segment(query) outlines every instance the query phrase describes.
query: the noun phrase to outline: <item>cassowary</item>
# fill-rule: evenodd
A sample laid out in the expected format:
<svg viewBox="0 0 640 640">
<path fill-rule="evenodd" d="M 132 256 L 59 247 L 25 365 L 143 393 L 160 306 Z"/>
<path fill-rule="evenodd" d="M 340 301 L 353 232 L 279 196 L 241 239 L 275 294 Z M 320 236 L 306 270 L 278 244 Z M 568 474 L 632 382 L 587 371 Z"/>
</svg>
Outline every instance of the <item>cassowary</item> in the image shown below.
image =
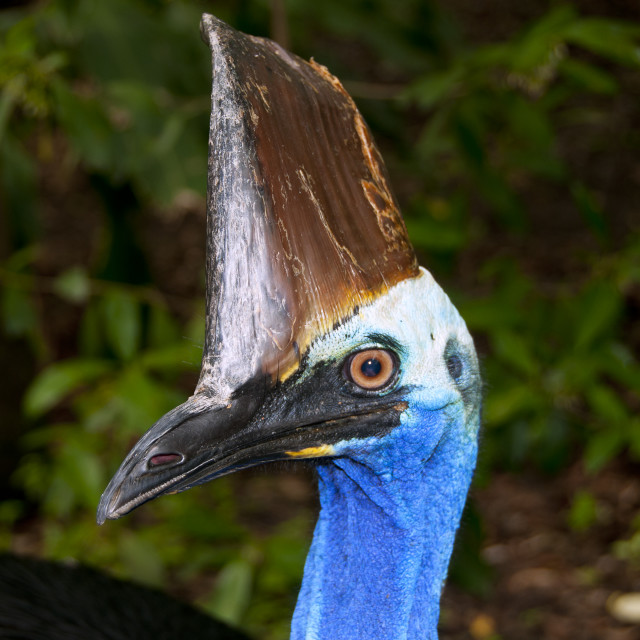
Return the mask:
<svg viewBox="0 0 640 640">
<path fill-rule="evenodd" d="M 201 29 L 214 57 L 208 193 L 207 264 L 207 325 L 201 375 L 193 396 L 155 423 L 133 448 L 105 490 L 98 511 L 98 522 L 120 517 L 153 497 L 186 489 L 240 469 L 279 459 L 314 459 L 317 470 L 321 506 L 292 623 L 292 640 L 436 639 L 440 595 L 475 462 L 480 414 L 480 380 L 473 342 L 460 315 L 428 272 L 418 266 L 379 154 L 364 121 L 339 81 L 318 63 L 302 61 L 271 41 L 240 34 L 211 16 L 204 15 Z"/>
</svg>

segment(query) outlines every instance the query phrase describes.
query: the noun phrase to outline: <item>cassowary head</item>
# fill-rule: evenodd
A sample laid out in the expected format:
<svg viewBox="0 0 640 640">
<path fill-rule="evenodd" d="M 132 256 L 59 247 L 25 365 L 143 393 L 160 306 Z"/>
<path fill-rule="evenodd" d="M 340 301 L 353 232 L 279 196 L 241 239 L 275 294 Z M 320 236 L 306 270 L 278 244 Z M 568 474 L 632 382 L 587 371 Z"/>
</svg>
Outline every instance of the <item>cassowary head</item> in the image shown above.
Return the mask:
<svg viewBox="0 0 640 640">
<path fill-rule="evenodd" d="M 428 272 L 418 268 L 381 159 L 363 119 L 337 79 L 320 65 L 299 60 L 273 42 L 240 34 L 209 15 L 203 18 L 203 34 L 214 54 L 208 202 L 207 329 L 201 376 L 194 396 L 158 421 L 134 448 L 104 494 L 98 520 L 118 516 L 159 494 L 182 490 L 245 466 L 278 459 L 353 455 L 375 466 L 409 463 L 416 450 L 427 458 L 451 427 L 475 437 L 478 424 L 479 394 L 478 370 L 473 343 L 460 316 Z M 414 428 L 422 415 L 432 415 L 433 429 Z"/>
<path fill-rule="evenodd" d="M 280 459 L 315 458 L 320 472 L 323 513 L 337 513 L 338 494 L 348 501 L 357 496 L 359 506 L 333 518 L 325 528 L 322 515 L 305 573 L 319 570 L 314 554 L 326 534 L 339 546 L 342 532 L 329 533 L 336 520 L 345 517 L 344 531 L 350 530 L 352 513 L 361 513 L 361 522 L 370 522 L 361 493 L 378 506 L 400 534 L 439 535 L 441 550 L 427 563 L 438 575 L 434 589 L 439 592 L 475 460 L 480 401 L 480 383 L 474 346 L 462 319 L 430 274 L 418 267 L 382 161 L 365 123 L 339 81 L 322 66 L 296 58 L 271 41 L 242 35 L 210 16 L 203 17 L 203 34 L 213 53 L 213 84 L 209 167 L 207 249 L 207 327 L 200 380 L 193 396 L 159 420 L 133 448 L 103 495 L 97 519 L 116 518 L 156 496 L 182 490 L 245 467 Z M 302 590 L 309 596 L 316 587 L 307 585 Z"/>
</svg>

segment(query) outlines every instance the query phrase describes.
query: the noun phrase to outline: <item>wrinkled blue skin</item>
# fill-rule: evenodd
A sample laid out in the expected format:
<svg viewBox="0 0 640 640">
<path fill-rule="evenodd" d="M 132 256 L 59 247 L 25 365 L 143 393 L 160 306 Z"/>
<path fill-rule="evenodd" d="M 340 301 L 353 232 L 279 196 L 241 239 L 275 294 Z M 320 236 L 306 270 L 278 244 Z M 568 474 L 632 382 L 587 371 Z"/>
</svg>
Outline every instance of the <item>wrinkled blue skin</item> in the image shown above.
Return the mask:
<svg viewBox="0 0 640 640">
<path fill-rule="evenodd" d="M 459 522 L 476 461 L 480 395 L 475 351 L 463 323 L 438 286 L 435 302 L 448 306 L 426 318 L 416 308 L 415 328 L 405 326 L 395 333 L 387 313 L 385 327 L 374 327 L 396 338 L 409 355 L 401 356 L 401 375 L 398 383 L 412 383 L 405 398 L 409 407 L 402 413 L 400 425 L 384 438 L 344 441 L 334 446 L 335 458 L 322 462 L 318 468 L 321 511 L 305 566 L 304 579 L 292 623 L 291 640 L 413 640 L 436 639 L 440 597 Z M 443 345 L 451 332 L 465 345 L 464 372 L 455 385 L 445 367 L 441 366 Z M 342 338 L 350 345 L 376 346 L 360 340 L 371 320 L 362 316 Z M 458 391 L 461 384 L 472 390 L 471 399 Z M 425 340 L 425 324 L 431 328 L 431 339 Z"/>
<path fill-rule="evenodd" d="M 461 432 L 460 415 L 448 417 L 445 412 L 416 412 L 410 423 L 402 426 L 413 435 L 420 431 L 429 432 L 428 442 L 422 455 L 414 456 L 414 450 L 396 446 L 405 433 L 394 433 L 379 443 L 381 450 L 378 458 L 366 455 L 340 459 L 319 467 L 321 512 L 305 567 L 305 576 L 292 625 L 291 639 L 365 639 L 436 638 L 440 595 L 476 456 L 476 439 Z"/>
</svg>

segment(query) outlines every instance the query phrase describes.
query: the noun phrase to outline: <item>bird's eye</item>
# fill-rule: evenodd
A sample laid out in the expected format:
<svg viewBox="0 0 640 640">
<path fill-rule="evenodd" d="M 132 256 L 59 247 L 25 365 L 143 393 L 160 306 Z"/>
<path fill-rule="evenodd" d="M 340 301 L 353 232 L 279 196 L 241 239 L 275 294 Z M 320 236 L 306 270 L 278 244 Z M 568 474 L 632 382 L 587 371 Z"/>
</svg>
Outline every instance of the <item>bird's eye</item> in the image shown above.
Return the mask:
<svg viewBox="0 0 640 640">
<path fill-rule="evenodd" d="M 386 386 L 395 378 L 398 369 L 397 364 L 397 360 L 393 353 L 386 350 L 378 349 L 370 349 L 350 355 L 345 364 L 345 374 L 351 381 L 364 390 L 372 391 L 379 390 Z"/>
</svg>

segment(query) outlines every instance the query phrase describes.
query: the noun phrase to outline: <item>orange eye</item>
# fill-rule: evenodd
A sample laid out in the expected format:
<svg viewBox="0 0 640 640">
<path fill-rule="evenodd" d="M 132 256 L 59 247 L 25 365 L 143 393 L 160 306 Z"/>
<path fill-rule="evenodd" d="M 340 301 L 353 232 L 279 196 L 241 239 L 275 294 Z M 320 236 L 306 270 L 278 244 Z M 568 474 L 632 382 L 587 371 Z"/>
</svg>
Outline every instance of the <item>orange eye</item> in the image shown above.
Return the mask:
<svg viewBox="0 0 640 640">
<path fill-rule="evenodd" d="M 388 351 L 379 349 L 369 349 L 352 355 L 347 361 L 345 371 L 351 381 L 363 389 L 368 390 L 378 390 L 384 387 L 392 380 L 395 375 L 397 370 L 396 359 L 392 353 Z"/>
</svg>

